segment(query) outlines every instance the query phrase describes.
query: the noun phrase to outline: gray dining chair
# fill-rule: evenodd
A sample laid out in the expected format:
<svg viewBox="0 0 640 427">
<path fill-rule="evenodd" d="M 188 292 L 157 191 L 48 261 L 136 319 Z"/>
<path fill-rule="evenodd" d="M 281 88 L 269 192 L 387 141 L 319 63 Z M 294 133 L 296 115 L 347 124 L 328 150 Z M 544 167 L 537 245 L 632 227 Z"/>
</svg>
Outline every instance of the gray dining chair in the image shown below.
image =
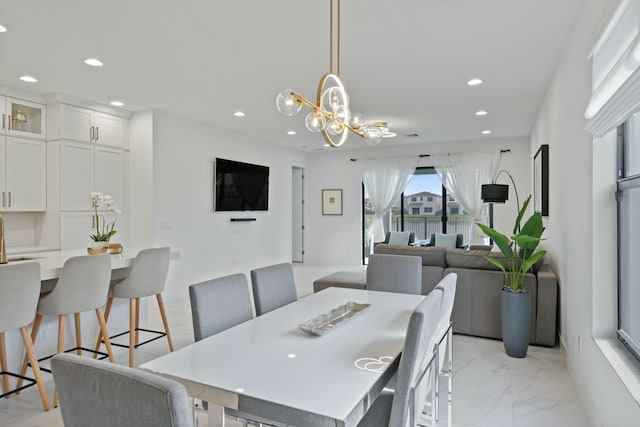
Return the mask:
<svg viewBox="0 0 640 427">
<path fill-rule="evenodd" d="M 251 270 L 250 274 L 256 313 L 257 317 L 297 300 L 297 295 L 295 282 L 292 265 L 289 263 L 284 263 Z"/>
<path fill-rule="evenodd" d="M 139 251 L 128 275 L 124 280 L 111 286 L 105 310 L 105 319 L 108 321 L 114 298 L 129 299 L 129 330 L 115 335 L 109 338 L 113 339 L 122 335 L 129 334 L 129 345 L 113 343 L 111 344 L 129 349 L 129 367 L 134 367 L 134 349 L 144 344 L 166 336 L 170 352 L 174 351 L 174 348 L 162 296 L 168 274 L 170 258 L 170 247 L 165 247 L 144 249 Z M 139 328 L 140 298 L 155 296 L 157 301 L 165 332 Z M 145 342 L 139 343 L 139 330 L 157 335 Z M 100 338 L 96 344 L 95 351 L 99 350 L 101 343 Z"/>
<path fill-rule="evenodd" d="M 111 275 L 111 254 L 106 254 L 89 255 L 73 257 L 66 260 L 59 278 L 53 290 L 40 298 L 32 331 L 32 340 L 35 344 L 43 316 L 58 316 L 58 330 L 57 353 L 64 352 L 65 335 L 67 315 L 74 314 L 76 346 L 65 351 L 76 351 L 79 356 L 84 351 L 93 351 L 83 347 L 81 339 L 81 318 L 80 313 L 87 311 L 94 310 L 96 314 L 100 328 L 99 333 L 104 340 L 109 361 L 113 363 L 114 358 L 102 307 L 107 299 Z M 26 356 L 23 361 L 21 376 L 26 372 L 28 361 Z M 58 406 L 58 395 L 56 390 L 54 394 L 54 406 Z M 17 383 L 21 386 L 21 380 Z"/>
<path fill-rule="evenodd" d="M 184 386 L 178 382 L 144 371 L 70 354 L 58 354 L 51 361 L 52 372 L 59 395 L 61 414 L 65 427 L 83 427 L 87 426 L 102 427 L 132 427 L 137 426 L 172 427 L 193 427 L 191 400 Z"/>
<path fill-rule="evenodd" d="M 434 349 L 439 318 L 439 312 L 442 300 L 442 292 L 435 291 L 429 293 L 422 302 L 416 308 L 411 315 L 407 329 L 404 348 L 398 366 L 396 387 L 394 391 L 386 389 L 379 395 L 358 425 L 360 427 L 396 427 L 415 426 L 422 413 L 423 403 L 430 392 L 433 401 L 434 397 L 433 388 L 436 370 L 434 365 L 435 357 Z"/>
<path fill-rule="evenodd" d="M 433 407 L 435 421 L 439 421 L 439 379 L 441 375 L 446 376 L 448 380 L 447 385 L 448 400 L 451 402 L 452 392 L 452 379 L 453 375 L 452 362 L 452 348 L 453 335 L 451 318 L 456 292 L 457 274 L 453 273 L 449 273 L 436 285 L 435 290 L 440 290 L 442 293 L 442 301 L 440 309 L 440 315 L 436 335 L 436 364 L 438 372 L 434 386 L 435 394 L 434 409 Z"/>
<path fill-rule="evenodd" d="M 253 314 L 247 278 L 244 274 L 238 273 L 202 282 L 189 286 L 189 292 L 195 341 L 199 341 L 237 325 L 253 318 Z M 247 416 L 238 411 L 225 408 L 225 415 L 245 420 Z M 203 409 L 208 410 L 207 401 L 202 401 Z M 197 415 L 193 418 L 197 420 Z"/>
<path fill-rule="evenodd" d="M 203 339 L 253 318 L 253 314 L 247 280 L 245 274 L 239 273 L 210 280 L 189 286 L 189 292 L 195 342 Z"/>
<path fill-rule="evenodd" d="M 50 406 L 38 363 L 35 353 L 33 343 L 28 326 L 35 318 L 41 287 L 40 263 L 35 262 L 0 266 L 0 362 L 3 391 L 1 397 L 8 396 L 34 384 L 38 387 L 44 410 L 49 410 Z M 31 365 L 35 381 L 30 378 L 12 373 L 8 371 L 5 341 L 5 331 L 19 329 L 21 334 L 26 352 L 26 358 Z M 31 382 L 26 387 L 21 385 L 10 391 L 9 376 L 18 378 Z"/>
<path fill-rule="evenodd" d="M 398 255 L 374 254 L 369 256 L 369 260 L 366 273 L 367 278 L 366 283 L 367 290 L 392 292 L 412 294 L 421 294 L 422 286 L 422 260 L 419 256 Z"/>
</svg>

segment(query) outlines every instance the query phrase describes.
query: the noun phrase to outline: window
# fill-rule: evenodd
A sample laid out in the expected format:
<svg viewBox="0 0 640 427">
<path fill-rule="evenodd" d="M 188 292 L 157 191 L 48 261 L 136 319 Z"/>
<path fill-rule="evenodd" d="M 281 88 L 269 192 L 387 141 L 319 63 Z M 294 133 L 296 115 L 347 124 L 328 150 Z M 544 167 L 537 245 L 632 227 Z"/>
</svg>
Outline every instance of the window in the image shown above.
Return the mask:
<svg viewBox="0 0 640 427">
<path fill-rule="evenodd" d="M 471 233 L 471 227 L 476 227 L 473 218 L 465 213 L 455 198 L 448 195 L 433 167 L 421 167 L 416 169 L 413 177 L 404 192 L 394 204 L 392 209 L 383 216 L 385 231 L 404 231 L 415 232 L 415 240 L 428 240 L 435 233 L 441 233 L 462 234 L 469 237 Z M 367 262 L 370 249 L 367 245 L 366 238 L 366 231 L 373 215 L 366 191 L 363 185 L 363 264 Z M 486 214 L 484 223 L 489 224 L 489 214 Z"/>
<path fill-rule="evenodd" d="M 639 361 L 640 359 L 640 264 L 638 260 L 640 256 L 640 249 L 636 243 L 640 234 L 640 170 L 640 114 L 637 114 L 618 128 L 618 142 L 619 146 L 617 191 L 618 211 L 618 338 Z"/>
</svg>

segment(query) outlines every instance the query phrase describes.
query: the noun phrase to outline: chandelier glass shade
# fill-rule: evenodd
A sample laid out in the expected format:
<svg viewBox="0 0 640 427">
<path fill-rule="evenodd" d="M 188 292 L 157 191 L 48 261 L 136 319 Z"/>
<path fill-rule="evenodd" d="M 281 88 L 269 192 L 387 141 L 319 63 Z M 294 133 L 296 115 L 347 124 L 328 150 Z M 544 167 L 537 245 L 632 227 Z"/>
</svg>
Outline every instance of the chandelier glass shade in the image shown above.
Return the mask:
<svg viewBox="0 0 640 427">
<path fill-rule="evenodd" d="M 323 75 L 318 84 L 316 102 L 311 102 L 300 95 L 292 89 L 285 89 L 276 96 L 276 104 L 278 111 L 287 116 L 292 116 L 300 112 L 303 105 L 311 109 L 305 118 L 305 125 L 310 132 L 320 132 L 327 143 L 332 147 L 339 147 L 344 144 L 350 132 L 357 134 L 373 146 L 382 140 L 383 134 L 378 128 L 362 127 L 363 119 L 362 115 L 352 113 L 349 107 L 349 97 L 339 76 L 340 64 L 339 46 L 340 42 L 340 0 L 337 0 L 337 72 L 333 73 L 333 59 L 334 55 L 333 36 L 334 0 L 329 0 L 331 17 L 330 22 L 330 72 Z"/>
</svg>

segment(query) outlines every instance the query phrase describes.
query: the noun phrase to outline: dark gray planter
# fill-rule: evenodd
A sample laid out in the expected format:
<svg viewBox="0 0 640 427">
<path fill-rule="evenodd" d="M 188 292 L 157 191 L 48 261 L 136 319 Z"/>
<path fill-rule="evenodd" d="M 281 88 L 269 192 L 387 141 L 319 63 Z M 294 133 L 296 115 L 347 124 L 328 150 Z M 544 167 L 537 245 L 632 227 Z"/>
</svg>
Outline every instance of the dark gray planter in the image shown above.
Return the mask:
<svg viewBox="0 0 640 427">
<path fill-rule="evenodd" d="M 531 295 L 529 291 L 521 292 L 513 292 L 503 289 L 501 292 L 501 321 L 502 337 L 506 354 L 512 357 L 521 358 L 525 357 L 528 349 L 530 333 L 531 305 Z"/>
</svg>

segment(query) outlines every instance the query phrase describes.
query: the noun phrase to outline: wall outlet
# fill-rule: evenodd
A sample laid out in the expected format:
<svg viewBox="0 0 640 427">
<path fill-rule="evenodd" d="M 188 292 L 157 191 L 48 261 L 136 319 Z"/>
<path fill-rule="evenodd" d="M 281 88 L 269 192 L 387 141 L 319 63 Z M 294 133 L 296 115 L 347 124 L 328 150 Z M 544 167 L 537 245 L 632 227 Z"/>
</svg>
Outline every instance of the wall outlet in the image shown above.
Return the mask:
<svg viewBox="0 0 640 427">
<path fill-rule="evenodd" d="M 237 257 L 233 257 L 232 260 L 232 264 L 233 266 L 237 266 L 239 263 L 239 259 Z"/>
<path fill-rule="evenodd" d="M 180 258 L 180 252 L 176 251 L 172 251 L 171 253 L 170 251 L 170 260 L 179 260 Z"/>
</svg>

